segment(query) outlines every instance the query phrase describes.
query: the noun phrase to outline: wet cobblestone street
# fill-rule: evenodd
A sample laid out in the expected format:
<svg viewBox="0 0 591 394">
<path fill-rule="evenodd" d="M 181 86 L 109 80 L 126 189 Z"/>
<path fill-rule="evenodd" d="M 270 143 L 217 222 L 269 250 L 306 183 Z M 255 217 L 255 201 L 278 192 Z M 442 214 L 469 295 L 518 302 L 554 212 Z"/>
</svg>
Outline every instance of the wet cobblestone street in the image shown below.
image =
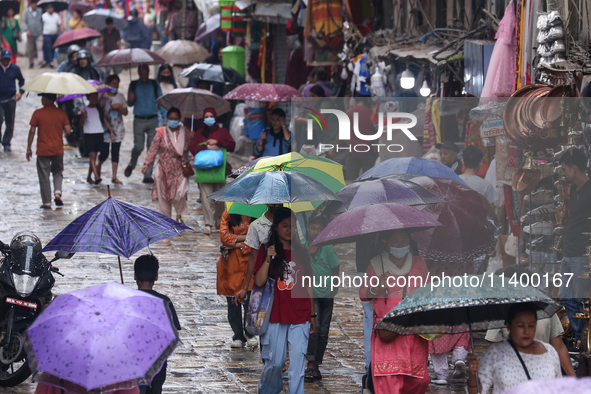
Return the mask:
<svg viewBox="0 0 591 394">
<path fill-rule="evenodd" d="M 151 251 L 161 260 L 161 269 L 155 289 L 169 296 L 173 301 L 183 329 L 180 333 L 182 342 L 169 361 L 167 379 L 164 392 L 172 394 L 207 393 L 255 393 L 262 368 L 258 348 L 230 349 L 232 332 L 227 321 L 226 299 L 216 294 L 216 263 L 219 256 L 219 232 L 210 236 L 203 233 L 202 206 L 197 202 L 198 186 L 192 182 L 189 194 L 189 215 L 183 217 L 186 224 L 195 230 L 151 245 Z M 111 178 L 110 158 L 103 167 L 103 184 L 96 186 L 87 185 L 88 159 L 79 158 L 77 149 L 66 150 L 64 157 L 63 209 L 42 210 L 34 156 L 30 163 L 25 158 L 28 124 L 34 110 L 41 107 L 40 98 L 31 92 L 18 103 L 15 129 L 11 152 L 0 152 L 0 181 L 3 189 L 0 195 L 0 239 L 6 243 L 19 231 L 28 230 L 37 234 L 45 244 L 74 219 L 107 198 L 107 186 Z M 319 383 L 306 384 L 306 393 L 340 394 L 360 393 L 364 362 L 361 303 L 353 290 L 341 291 L 336 301 L 327 352 L 321 371 L 324 377 Z M 70 260 L 60 261 L 56 264 L 65 277 L 56 276 L 55 295 L 101 283 L 120 280 L 116 256 L 79 253 Z M 130 178 L 124 178 L 123 171 L 129 160 L 132 144 L 132 114 L 126 117 L 126 136 L 121 149 L 119 176 L 123 185 L 111 185 L 112 197 L 158 210 L 158 203 L 151 200 L 151 185 L 143 184 L 140 170 L 145 151 L 140 158 L 140 163 Z M 354 245 L 340 245 L 338 249 L 342 271 L 350 275 L 354 275 Z M 448 386 L 440 387 L 431 384 L 428 393 L 464 393 L 464 382 L 452 383 Z M 125 284 L 134 287 L 132 261 L 141 254 L 146 253 L 147 249 L 140 252 L 130 260 L 122 259 Z M 17 387 L 0 391 L 7 394 L 34 393 L 35 384 L 29 380 Z M 27 81 L 42 71 L 27 69 L 25 59 L 19 58 L 19 64 Z M 121 91 L 126 93 L 130 75 L 126 70 L 122 74 Z M 232 156 L 231 160 L 235 168 L 246 159 Z M 480 352 L 485 348 L 479 340 L 477 347 Z"/>
</svg>

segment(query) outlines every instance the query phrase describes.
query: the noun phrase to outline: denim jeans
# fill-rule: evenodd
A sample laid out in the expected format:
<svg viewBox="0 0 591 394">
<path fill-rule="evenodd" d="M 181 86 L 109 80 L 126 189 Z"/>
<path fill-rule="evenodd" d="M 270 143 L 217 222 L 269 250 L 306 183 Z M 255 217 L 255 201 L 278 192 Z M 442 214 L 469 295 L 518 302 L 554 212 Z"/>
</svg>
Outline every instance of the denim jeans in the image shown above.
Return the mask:
<svg viewBox="0 0 591 394">
<path fill-rule="evenodd" d="M 585 271 L 585 267 L 588 262 L 587 257 L 564 257 L 561 263 L 562 285 L 559 290 L 559 296 L 565 308 L 570 323 L 575 335 L 575 341 L 579 340 L 585 324 L 584 320 L 575 317 L 577 313 L 583 313 L 583 304 L 585 301 L 585 295 L 589 280 L 581 279 L 578 277 Z M 564 274 L 574 274 L 567 287 L 568 276 Z"/>
<path fill-rule="evenodd" d="M 2 146 L 10 146 L 13 135 L 15 121 L 16 103 L 15 99 L 6 102 L 0 103 L 0 137 L 1 135 L 2 124 L 6 122 L 6 127 L 2 141 Z"/>
<path fill-rule="evenodd" d="M 289 345 L 290 362 L 288 371 L 289 387 L 287 394 L 304 394 L 304 378 L 306 351 L 307 351 L 310 327 L 310 323 L 307 322 L 299 324 L 291 324 L 269 323 L 267 332 L 261 336 L 261 356 L 264 361 L 264 368 L 258 386 L 260 394 L 278 394 L 283 390 L 282 369 L 286 361 L 287 347 Z"/>
<path fill-rule="evenodd" d="M 53 45 L 57 39 L 58 35 L 43 35 L 43 47 L 44 61 L 47 63 L 52 63 L 53 61 L 55 51 L 54 50 Z"/>
<path fill-rule="evenodd" d="M 319 365 L 322 364 L 324 354 L 327 346 L 329 334 L 330 325 L 332 317 L 334 302 L 334 298 L 316 298 L 314 301 L 315 307 L 315 311 L 317 315 L 316 320 L 316 329 L 314 333 L 310 335 L 307 353 L 307 360 L 312 361 Z"/>
</svg>

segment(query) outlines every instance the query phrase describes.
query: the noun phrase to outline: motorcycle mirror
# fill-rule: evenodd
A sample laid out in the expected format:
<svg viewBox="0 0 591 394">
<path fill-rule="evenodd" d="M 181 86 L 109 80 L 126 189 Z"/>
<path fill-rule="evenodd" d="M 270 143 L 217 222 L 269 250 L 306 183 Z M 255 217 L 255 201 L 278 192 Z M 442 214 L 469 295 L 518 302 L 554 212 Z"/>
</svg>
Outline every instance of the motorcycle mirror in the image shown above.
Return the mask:
<svg viewBox="0 0 591 394">
<path fill-rule="evenodd" d="M 55 255 L 55 260 L 60 259 L 69 259 L 73 257 L 75 253 L 72 253 L 64 251 L 57 251 Z"/>
</svg>

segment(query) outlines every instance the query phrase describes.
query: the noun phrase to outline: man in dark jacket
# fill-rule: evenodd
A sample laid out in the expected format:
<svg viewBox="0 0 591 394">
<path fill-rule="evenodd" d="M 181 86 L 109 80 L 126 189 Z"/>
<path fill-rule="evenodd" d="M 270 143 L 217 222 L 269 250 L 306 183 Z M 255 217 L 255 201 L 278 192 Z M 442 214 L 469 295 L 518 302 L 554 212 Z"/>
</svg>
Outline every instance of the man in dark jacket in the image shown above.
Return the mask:
<svg viewBox="0 0 591 394">
<path fill-rule="evenodd" d="M 145 26 L 142 19 L 138 17 L 138 13 L 137 9 L 132 9 L 130 12 L 130 16 L 128 19 L 128 26 L 123 32 L 123 39 L 129 43 L 132 48 L 137 48 L 150 49 L 152 42 L 152 34 L 148 27 Z"/>
<path fill-rule="evenodd" d="M 93 65 L 92 56 L 86 49 L 82 49 L 78 52 L 77 59 L 77 64 L 70 71 L 80 76 L 86 80 L 95 80 L 104 81 L 104 74 L 98 69 Z"/>
<path fill-rule="evenodd" d="M 5 151 L 11 151 L 11 141 L 13 134 L 15 120 L 16 106 L 16 102 L 20 100 L 21 96 L 24 91 L 22 89 L 16 90 L 16 80 L 21 89 L 25 82 L 20 69 L 16 64 L 11 63 L 12 53 L 9 49 L 3 49 L 0 53 L 0 136 L 1 134 L 2 122 L 6 121 L 6 127 L 2 144 Z"/>
<path fill-rule="evenodd" d="M 73 44 L 68 47 L 67 52 L 67 59 L 60 63 L 56 71 L 59 72 L 70 72 L 74 67 L 77 63 L 77 57 L 78 53 L 81 49 L 77 44 Z"/>
</svg>

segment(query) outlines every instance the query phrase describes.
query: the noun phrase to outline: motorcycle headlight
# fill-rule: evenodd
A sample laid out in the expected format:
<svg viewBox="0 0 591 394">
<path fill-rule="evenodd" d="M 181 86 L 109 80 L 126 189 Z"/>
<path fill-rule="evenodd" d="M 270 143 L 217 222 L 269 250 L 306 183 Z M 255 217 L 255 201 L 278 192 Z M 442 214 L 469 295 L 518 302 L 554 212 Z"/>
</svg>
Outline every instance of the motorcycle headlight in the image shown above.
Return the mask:
<svg viewBox="0 0 591 394">
<path fill-rule="evenodd" d="M 30 295 L 33 291 L 40 277 L 35 277 L 28 275 L 20 275 L 12 273 L 13 280 L 16 292 L 22 297 L 26 297 Z"/>
</svg>

